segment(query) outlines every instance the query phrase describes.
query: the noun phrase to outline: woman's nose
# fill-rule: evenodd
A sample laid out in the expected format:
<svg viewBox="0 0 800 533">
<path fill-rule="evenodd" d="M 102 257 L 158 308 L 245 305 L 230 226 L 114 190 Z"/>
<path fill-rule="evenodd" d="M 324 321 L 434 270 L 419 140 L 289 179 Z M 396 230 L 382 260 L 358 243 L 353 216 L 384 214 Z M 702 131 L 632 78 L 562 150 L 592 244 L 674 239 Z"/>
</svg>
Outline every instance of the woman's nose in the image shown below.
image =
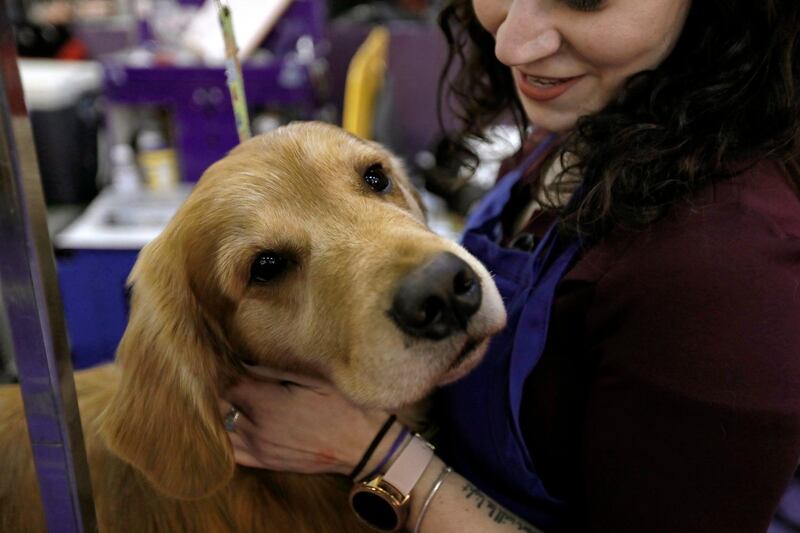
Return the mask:
<svg viewBox="0 0 800 533">
<path fill-rule="evenodd" d="M 498 28 L 495 35 L 496 42 L 495 53 L 499 61 L 508 66 L 517 66 L 533 62 L 547 57 L 557 52 L 561 46 L 562 38 L 551 15 L 550 10 L 537 0 L 512 0 L 504 20 Z"/>
</svg>

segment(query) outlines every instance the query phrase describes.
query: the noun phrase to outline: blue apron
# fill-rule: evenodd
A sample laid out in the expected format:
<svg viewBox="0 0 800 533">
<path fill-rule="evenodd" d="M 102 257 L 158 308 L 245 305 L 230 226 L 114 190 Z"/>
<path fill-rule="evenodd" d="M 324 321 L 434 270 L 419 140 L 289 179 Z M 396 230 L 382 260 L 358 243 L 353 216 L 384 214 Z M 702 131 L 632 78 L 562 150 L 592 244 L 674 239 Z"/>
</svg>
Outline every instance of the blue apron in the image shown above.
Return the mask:
<svg viewBox="0 0 800 533">
<path fill-rule="evenodd" d="M 580 247 L 577 242 L 561 243 L 554 224 L 531 253 L 503 247 L 499 243 L 502 231 L 500 218 L 514 186 L 525 171 L 554 141 L 552 134 L 516 169 L 503 177 L 486 196 L 467 222 L 462 245 L 485 264 L 493 275 L 508 312 L 508 326 L 493 339 L 484 361 L 468 376 L 440 390 L 436 400 L 437 419 L 440 429 L 437 450 L 441 457 L 468 480 L 512 512 L 536 526 L 546 530 L 563 526 L 566 507 L 564 503 L 548 494 L 534 468 L 520 429 L 520 414 L 524 384 L 538 362 L 545 347 L 549 317 L 557 284 L 578 257 Z"/>
</svg>

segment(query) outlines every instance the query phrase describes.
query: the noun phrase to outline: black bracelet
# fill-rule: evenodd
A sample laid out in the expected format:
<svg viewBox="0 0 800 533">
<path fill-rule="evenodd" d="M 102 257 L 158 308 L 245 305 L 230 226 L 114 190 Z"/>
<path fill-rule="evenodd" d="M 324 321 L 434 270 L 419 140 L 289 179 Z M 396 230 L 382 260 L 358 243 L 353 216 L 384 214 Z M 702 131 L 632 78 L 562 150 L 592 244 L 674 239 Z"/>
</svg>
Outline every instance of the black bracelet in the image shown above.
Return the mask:
<svg viewBox="0 0 800 533">
<path fill-rule="evenodd" d="M 362 478 L 362 481 L 371 479 L 372 478 L 382 471 L 383 467 L 386 466 L 390 459 L 394 456 L 398 449 L 410 432 L 407 428 L 403 426 L 401 431 L 397 436 L 390 449 L 377 466 L 372 471 Z"/>
<path fill-rule="evenodd" d="M 397 417 L 392 413 L 387 420 L 375 436 L 358 463 L 349 476 L 350 480 L 354 480 L 361 470 L 365 467 L 371 456 L 393 424 Z"/>
</svg>

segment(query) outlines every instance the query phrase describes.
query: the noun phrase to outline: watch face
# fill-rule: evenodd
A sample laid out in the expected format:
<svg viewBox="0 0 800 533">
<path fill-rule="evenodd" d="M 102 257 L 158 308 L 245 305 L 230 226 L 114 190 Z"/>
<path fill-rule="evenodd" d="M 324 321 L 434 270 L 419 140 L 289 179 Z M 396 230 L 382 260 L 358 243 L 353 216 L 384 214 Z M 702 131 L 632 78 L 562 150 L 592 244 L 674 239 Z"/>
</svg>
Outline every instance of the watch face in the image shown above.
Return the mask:
<svg viewBox="0 0 800 533">
<path fill-rule="evenodd" d="M 398 522 L 399 518 L 397 513 L 393 506 L 379 495 L 373 492 L 363 491 L 352 494 L 351 503 L 354 511 L 366 522 L 376 528 L 386 531 L 395 531 L 399 526 Z"/>
</svg>

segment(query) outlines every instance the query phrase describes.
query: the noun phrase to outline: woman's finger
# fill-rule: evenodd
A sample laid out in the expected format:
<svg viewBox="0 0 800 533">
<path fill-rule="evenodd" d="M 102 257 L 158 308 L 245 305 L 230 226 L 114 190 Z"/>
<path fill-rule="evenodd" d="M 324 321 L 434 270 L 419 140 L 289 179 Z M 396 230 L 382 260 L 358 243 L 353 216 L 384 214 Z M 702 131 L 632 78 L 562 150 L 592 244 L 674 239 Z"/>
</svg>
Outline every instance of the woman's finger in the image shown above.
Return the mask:
<svg viewBox="0 0 800 533">
<path fill-rule="evenodd" d="M 257 454 L 258 448 L 253 448 L 246 437 L 234 433 L 229 435 L 233 446 L 235 461 L 240 465 L 257 468 L 265 468 L 277 471 L 289 471 L 303 473 L 318 473 L 322 465 L 328 465 L 339 464 L 334 458 L 322 455 L 309 453 L 283 446 L 271 448 L 272 454 L 265 457 Z"/>
<path fill-rule="evenodd" d="M 235 383 L 225 391 L 224 398 L 227 402 L 234 405 L 250 417 L 251 404 L 269 405 L 278 404 L 281 400 L 281 396 L 286 394 L 286 390 L 278 382 L 272 381 L 257 381 L 246 376 Z"/>
<path fill-rule="evenodd" d="M 268 437 L 268 432 L 262 427 L 255 424 L 249 419 L 245 417 L 239 417 L 234 427 L 234 432 L 228 433 L 234 448 L 240 448 L 257 457 L 261 462 L 266 461 L 268 457 L 280 462 L 285 461 L 296 461 L 307 462 L 311 460 L 318 462 L 322 461 L 329 462 L 334 461 L 328 454 L 317 452 L 312 452 L 296 446 L 284 438 L 273 439 Z"/>
<path fill-rule="evenodd" d="M 253 468 L 260 468 L 262 469 L 266 467 L 252 456 L 246 452 L 235 448 L 234 453 L 234 459 L 236 463 L 242 466 Z"/>
<path fill-rule="evenodd" d="M 245 367 L 251 375 L 257 378 L 281 382 L 286 382 L 313 389 L 322 389 L 329 388 L 330 384 L 320 378 L 292 372 L 279 370 L 261 365 L 250 365 L 244 364 Z"/>
<path fill-rule="evenodd" d="M 248 440 L 244 437 L 236 433 L 231 433 L 229 436 L 234 449 L 235 450 L 239 450 L 247 453 L 255 458 L 256 457 L 250 444 Z"/>
<path fill-rule="evenodd" d="M 236 463 L 249 467 L 260 468 L 269 468 L 271 461 L 258 457 L 246 438 L 236 433 L 229 434 L 234 452 L 234 456 Z M 276 462 L 281 462 L 279 458 Z M 287 462 L 284 458 L 283 462 Z"/>
<path fill-rule="evenodd" d="M 255 468 L 263 468 L 266 466 L 254 456 L 251 451 L 250 448 L 241 436 L 235 433 L 229 433 L 228 435 L 232 445 L 235 462 L 240 465 Z"/>
<path fill-rule="evenodd" d="M 231 435 L 235 435 L 245 439 L 249 442 L 252 442 L 254 436 L 258 435 L 259 431 L 263 431 L 263 428 L 259 428 L 247 415 L 244 411 L 240 410 L 240 414 L 232 425 L 232 431 L 228 431 Z"/>
<path fill-rule="evenodd" d="M 239 411 L 242 411 L 242 409 L 232 401 L 227 398 L 222 398 L 218 400 L 219 412 L 224 421 L 234 408 Z"/>
<path fill-rule="evenodd" d="M 230 433 L 250 431 L 254 426 L 245 410 L 236 404 L 224 399 L 218 401 L 220 415 L 226 428 Z M 234 416 L 234 409 L 238 412 L 238 416 Z M 227 426 L 232 425 L 232 430 L 233 431 Z"/>
</svg>

